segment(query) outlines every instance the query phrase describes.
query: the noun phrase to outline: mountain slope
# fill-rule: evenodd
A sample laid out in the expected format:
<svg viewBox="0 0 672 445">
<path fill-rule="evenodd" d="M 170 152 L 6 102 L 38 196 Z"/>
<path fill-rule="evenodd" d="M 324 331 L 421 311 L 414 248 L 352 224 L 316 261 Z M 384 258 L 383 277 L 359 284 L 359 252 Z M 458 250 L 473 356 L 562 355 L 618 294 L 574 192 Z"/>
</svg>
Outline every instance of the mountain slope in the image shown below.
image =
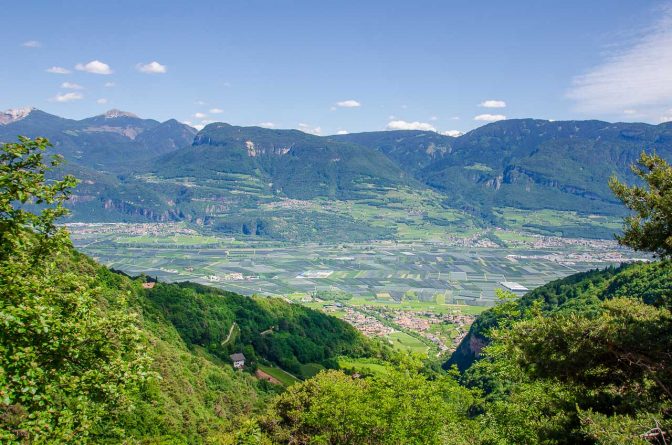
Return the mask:
<svg viewBox="0 0 672 445">
<path fill-rule="evenodd" d="M 332 141 L 295 130 L 271 130 L 258 127 L 237 127 L 219 123 L 209 125 L 196 136 L 192 146 L 157 159 L 153 173 L 164 178 L 190 177 L 197 181 L 217 180 L 221 173 L 242 174 L 267 183 L 267 192 L 297 199 L 308 199 L 320 196 L 335 199 L 349 199 L 367 194 L 366 189 L 372 186 L 393 186 L 406 183 L 404 173 L 380 153 L 368 147 Z"/>
<path fill-rule="evenodd" d="M 549 235 L 610 238 L 624 213 L 606 184 L 612 173 L 628 182 L 637 181 L 628 168 L 642 150 L 657 151 L 664 159 L 672 159 L 672 124 L 609 123 L 598 121 L 555 122 L 525 118 L 491 123 L 456 138 L 425 131 L 387 131 L 320 137 L 295 130 L 278 130 L 213 123 L 199 132 L 172 119 L 162 123 L 116 110 L 77 122 L 32 109 L 0 114 L 0 140 L 15 140 L 17 134 L 47 136 L 54 144 L 54 151 L 65 155 L 69 169 L 85 179 L 70 203 L 76 221 L 156 221 L 185 220 L 230 235 L 256 236 L 287 240 L 346 240 L 391 239 L 420 227 L 434 237 L 476 226 L 509 228 Z"/>
<path fill-rule="evenodd" d="M 528 119 L 514 119 L 489 124 L 456 138 L 441 135 L 431 132 L 405 131 L 366 133 L 331 137 L 335 140 L 344 140 L 365 144 L 377 148 L 422 182 L 440 191 L 456 206 L 488 215 L 497 222 L 493 209 L 503 207 L 534 210 L 547 209 L 618 215 L 623 213 L 608 187 L 608 178 L 613 174 L 629 181 L 635 179 L 628 168 L 643 150 L 655 150 L 665 159 L 672 159 L 672 124 L 609 123 L 598 121 L 573 121 L 557 122 Z"/>
<path fill-rule="evenodd" d="M 193 128 L 172 119 L 163 123 L 150 119 L 142 119 L 130 113 L 113 110 L 101 115 L 81 120 L 64 119 L 36 109 L 30 109 L 21 114 L 20 118 L 6 119 L 0 125 L 0 141 L 9 142 L 16 140 L 17 134 L 33 138 L 39 136 L 48 138 L 54 146 L 55 152 L 63 155 L 69 163 L 73 163 L 99 170 L 113 170 L 117 172 L 127 171 L 129 166 L 138 161 L 146 160 L 171 151 L 191 143 L 196 132 Z"/>
</svg>

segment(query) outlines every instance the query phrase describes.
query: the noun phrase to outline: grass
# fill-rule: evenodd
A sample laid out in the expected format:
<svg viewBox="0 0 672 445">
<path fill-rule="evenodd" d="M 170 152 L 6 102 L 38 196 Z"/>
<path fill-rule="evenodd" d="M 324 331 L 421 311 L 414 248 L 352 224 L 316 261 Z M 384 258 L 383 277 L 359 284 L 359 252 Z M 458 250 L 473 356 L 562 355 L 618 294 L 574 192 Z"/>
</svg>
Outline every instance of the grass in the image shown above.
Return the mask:
<svg viewBox="0 0 672 445">
<path fill-rule="evenodd" d="M 302 382 L 301 380 L 290 374 L 280 368 L 264 365 L 259 364 L 258 367 L 261 370 L 275 378 L 283 384 L 283 386 L 290 386 L 296 383 Z"/>
<path fill-rule="evenodd" d="M 309 378 L 315 376 L 321 371 L 325 369 L 322 365 L 315 363 L 307 363 L 309 364 L 304 364 L 300 366 L 301 375 L 305 378 Z"/>
<path fill-rule="evenodd" d="M 193 235 L 177 235 L 173 236 L 124 236 L 115 238 L 115 243 L 120 244 L 156 245 L 194 246 L 195 245 L 209 245 L 218 244 L 221 242 L 221 238 L 211 236 Z"/>
<path fill-rule="evenodd" d="M 549 232 L 556 231 L 560 231 L 564 228 L 572 227 L 577 229 L 589 227 L 595 227 L 603 229 L 607 229 L 617 232 L 621 229 L 621 218 L 611 216 L 582 214 L 574 211 L 540 210 L 530 211 L 506 207 L 493 209 L 495 214 L 501 218 L 508 227 L 520 230 L 532 230 L 538 232 L 531 227 L 547 227 Z"/>
<path fill-rule="evenodd" d="M 416 338 L 410 335 L 403 332 L 394 332 L 387 337 L 391 340 L 393 346 L 398 349 L 421 354 L 426 355 L 428 351 L 428 346 L 424 343 Z"/>
<path fill-rule="evenodd" d="M 380 363 L 375 359 L 359 358 L 342 357 L 338 359 L 339 367 L 344 370 L 348 370 L 362 374 L 375 374 L 373 375 L 387 374 L 388 370 L 387 366 Z"/>
<path fill-rule="evenodd" d="M 358 306 L 367 305 L 377 307 L 386 307 L 397 310 L 412 310 L 416 311 L 420 310 L 429 311 L 439 314 L 446 313 L 453 313 L 457 311 L 465 315 L 477 315 L 487 309 L 487 307 L 455 304 L 441 304 L 432 302 L 418 301 L 406 301 L 398 302 L 391 300 L 381 300 L 368 297 L 356 296 L 344 303 L 353 306 Z"/>
</svg>

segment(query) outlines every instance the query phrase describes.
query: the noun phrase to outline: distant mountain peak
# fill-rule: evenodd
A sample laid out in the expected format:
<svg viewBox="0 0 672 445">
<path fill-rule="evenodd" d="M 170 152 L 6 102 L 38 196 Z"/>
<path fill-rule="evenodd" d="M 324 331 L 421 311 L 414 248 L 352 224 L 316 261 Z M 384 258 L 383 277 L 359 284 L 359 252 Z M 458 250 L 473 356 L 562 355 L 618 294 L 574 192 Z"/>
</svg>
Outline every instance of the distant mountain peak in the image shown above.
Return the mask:
<svg viewBox="0 0 672 445">
<path fill-rule="evenodd" d="M 127 112 L 116 109 L 112 109 L 107 111 L 104 115 L 105 118 L 115 118 L 124 117 L 139 118 L 138 116 L 130 112 Z"/>
<path fill-rule="evenodd" d="M 9 109 L 0 113 L 0 124 L 3 125 L 9 124 L 18 121 L 27 117 L 30 113 L 36 109 L 32 107 L 21 108 Z"/>
</svg>

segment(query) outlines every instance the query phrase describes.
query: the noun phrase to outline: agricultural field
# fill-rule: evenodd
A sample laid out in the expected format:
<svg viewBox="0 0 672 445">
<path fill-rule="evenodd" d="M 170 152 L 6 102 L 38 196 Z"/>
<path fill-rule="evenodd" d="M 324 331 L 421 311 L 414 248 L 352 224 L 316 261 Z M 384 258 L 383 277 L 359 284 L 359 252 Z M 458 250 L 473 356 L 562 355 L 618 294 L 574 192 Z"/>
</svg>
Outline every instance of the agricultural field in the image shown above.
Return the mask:
<svg viewBox="0 0 672 445">
<path fill-rule="evenodd" d="M 284 386 L 290 386 L 301 381 L 301 380 L 290 374 L 280 368 L 272 366 L 263 365 L 259 364 L 257 366 L 260 370 L 274 378 Z"/>
<path fill-rule="evenodd" d="M 396 305 L 400 308 L 442 311 L 451 304 L 474 306 L 490 306 L 496 301 L 495 290 L 507 287 L 501 283 L 519 285 L 512 290 L 520 294 L 555 279 L 586 270 L 632 260 L 634 254 L 618 247 L 613 241 L 559 238 L 507 231 L 494 231 L 446 242 L 380 241 L 363 243 L 309 244 L 291 245 L 268 241 L 254 242 L 201 234 L 181 224 L 79 224 L 70 226 L 71 236 L 76 246 L 102 263 L 130 274 L 146 274 L 167 281 L 193 281 L 248 295 L 254 294 L 302 299 L 317 291 L 336 290 L 350 294 L 361 304 Z"/>
<path fill-rule="evenodd" d="M 455 348 L 479 313 L 497 301 L 497 289 L 504 289 L 520 295 L 550 281 L 578 272 L 634 260 L 632 252 L 619 248 L 613 241 L 561 238 L 508 230 L 490 230 L 439 241 L 381 241 L 362 243 L 289 244 L 270 241 L 251 241 L 200 233 L 198 229 L 181 223 L 162 224 L 74 224 L 69 227 L 74 244 L 101 263 L 132 275 L 146 274 L 164 281 L 190 281 L 214 286 L 245 295 L 273 296 L 327 312 L 346 321 L 368 336 L 381 338 L 397 349 L 432 356 L 444 356 Z M 301 370 L 306 375 L 317 373 L 319 369 Z M 271 369 L 266 372 L 282 381 Z"/>
</svg>

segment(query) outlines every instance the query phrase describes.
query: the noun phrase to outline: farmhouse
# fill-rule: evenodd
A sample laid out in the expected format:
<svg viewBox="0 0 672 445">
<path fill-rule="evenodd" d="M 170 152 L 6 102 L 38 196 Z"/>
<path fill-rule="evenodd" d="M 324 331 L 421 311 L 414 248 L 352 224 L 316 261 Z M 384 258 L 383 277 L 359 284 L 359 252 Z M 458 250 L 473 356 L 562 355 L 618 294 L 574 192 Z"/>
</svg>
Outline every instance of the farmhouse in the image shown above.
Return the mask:
<svg viewBox="0 0 672 445">
<path fill-rule="evenodd" d="M 244 354 L 240 353 L 236 353 L 229 356 L 232 361 L 234 368 L 239 369 L 240 369 L 244 368 L 245 364 L 245 358 Z"/>
</svg>

